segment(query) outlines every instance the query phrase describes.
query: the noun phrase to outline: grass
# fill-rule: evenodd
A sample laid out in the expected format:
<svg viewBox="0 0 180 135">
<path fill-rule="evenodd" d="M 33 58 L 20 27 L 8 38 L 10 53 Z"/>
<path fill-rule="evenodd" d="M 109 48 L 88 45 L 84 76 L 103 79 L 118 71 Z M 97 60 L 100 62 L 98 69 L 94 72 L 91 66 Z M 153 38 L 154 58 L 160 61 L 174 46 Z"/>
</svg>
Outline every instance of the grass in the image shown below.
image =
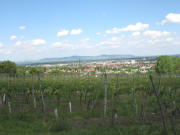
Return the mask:
<svg viewBox="0 0 180 135">
<path fill-rule="evenodd" d="M 117 124 L 114 126 L 110 125 L 108 120 L 106 121 L 98 119 L 85 119 L 81 117 L 78 120 L 78 117 L 73 115 L 72 115 L 71 119 L 67 119 L 66 115 L 62 116 L 66 118 L 60 118 L 57 120 L 54 118 L 53 113 L 48 113 L 43 116 L 43 114 L 41 113 L 37 113 L 27 112 L 25 113 L 12 113 L 14 114 L 2 113 L 0 115 L 0 135 L 54 135 L 142 135 L 140 134 L 147 135 L 163 135 L 163 129 L 157 124 L 150 124 L 143 127 L 142 128 L 141 124 L 136 123 L 134 119 L 132 120 L 131 118 L 128 122 L 128 125 L 121 125 Z"/>
</svg>

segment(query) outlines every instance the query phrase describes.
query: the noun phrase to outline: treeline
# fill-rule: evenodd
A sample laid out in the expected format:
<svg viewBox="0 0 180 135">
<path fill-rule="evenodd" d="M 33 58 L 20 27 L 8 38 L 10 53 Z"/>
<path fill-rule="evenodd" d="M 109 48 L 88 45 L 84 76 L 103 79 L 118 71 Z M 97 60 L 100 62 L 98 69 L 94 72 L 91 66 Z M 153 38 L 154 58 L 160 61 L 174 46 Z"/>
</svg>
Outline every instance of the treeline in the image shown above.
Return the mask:
<svg viewBox="0 0 180 135">
<path fill-rule="evenodd" d="M 179 74 L 180 72 L 180 57 L 176 57 L 164 56 L 160 56 L 159 58 L 158 56 L 157 63 L 155 69 L 156 72 L 159 73 L 163 74 L 164 73 L 168 73 Z"/>
</svg>

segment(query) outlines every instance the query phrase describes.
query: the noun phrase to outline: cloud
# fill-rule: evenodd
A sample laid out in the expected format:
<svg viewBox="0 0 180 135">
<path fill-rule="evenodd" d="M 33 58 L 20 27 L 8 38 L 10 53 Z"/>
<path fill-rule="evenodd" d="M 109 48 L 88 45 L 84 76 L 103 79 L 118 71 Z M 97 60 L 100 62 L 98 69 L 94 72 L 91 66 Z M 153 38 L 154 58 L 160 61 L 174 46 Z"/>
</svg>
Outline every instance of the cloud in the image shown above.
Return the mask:
<svg viewBox="0 0 180 135">
<path fill-rule="evenodd" d="M 174 40 L 175 39 L 171 37 L 167 37 L 169 38 L 166 38 L 166 41 L 170 42 Z"/>
<path fill-rule="evenodd" d="M 0 48 L 4 46 L 3 45 L 0 41 Z"/>
<path fill-rule="evenodd" d="M 66 36 L 70 34 L 71 35 L 77 35 L 83 32 L 82 29 L 72 29 L 71 31 L 67 30 L 63 30 L 58 32 L 57 34 L 57 38 L 58 37 Z"/>
<path fill-rule="evenodd" d="M 62 47 L 62 43 L 60 42 L 56 42 L 51 46 L 56 47 Z"/>
<path fill-rule="evenodd" d="M 73 35 L 77 35 L 83 32 L 82 29 L 74 29 L 72 30 L 71 30 L 70 34 Z"/>
<path fill-rule="evenodd" d="M 31 41 L 32 43 L 30 44 L 35 45 L 41 45 L 46 43 L 47 42 L 43 39 L 36 39 Z"/>
<path fill-rule="evenodd" d="M 180 23 L 180 14 L 170 13 L 166 15 L 166 19 L 161 21 L 160 24 L 165 25 L 163 24 L 172 23 Z"/>
<path fill-rule="evenodd" d="M 143 35 L 148 37 L 153 38 L 166 37 L 171 35 L 171 33 L 166 31 L 152 31 L 148 30 L 150 31 L 145 31 L 143 34 Z"/>
<path fill-rule="evenodd" d="M 132 35 L 127 36 L 124 38 L 120 36 L 110 38 L 103 41 L 101 41 L 96 44 L 96 48 L 99 49 L 109 49 L 115 51 L 117 50 L 122 51 L 124 48 L 127 52 L 129 48 L 130 51 L 131 49 L 133 53 L 135 52 L 134 50 L 138 51 L 138 48 L 144 48 L 141 50 L 146 51 L 146 46 L 148 49 L 148 47 L 153 49 L 156 50 L 155 48 L 160 48 L 160 46 L 166 46 L 170 48 L 170 46 L 174 47 L 180 45 L 180 38 L 167 31 L 153 31 L 147 30 L 149 31 L 141 32 L 134 32 L 130 34 Z M 162 50 L 163 52 L 163 47 L 161 51 L 160 49 L 159 52 L 160 54 Z M 135 35 L 135 37 L 138 36 L 138 38 L 133 38 Z M 144 53 L 140 51 L 139 51 L 139 53 Z M 132 36 L 133 34 L 134 36 Z M 145 52 L 144 54 L 146 54 Z"/>
<path fill-rule="evenodd" d="M 116 41 L 120 38 L 116 37 L 112 37 L 111 41 L 112 39 L 112 41 Z"/>
<path fill-rule="evenodd" d="M 81 39 L 79 40 L 82 42 L 90 41 L 91 40 L 88 36 L 87 38 Z"/>
<path fill-rule="evenodd" d="M 122 41 L 121 38 L 116 37 L 112 37 L 110 40 L 102 41 L 96 45 L 98 46 L 97 47 L 109 49 L 115 48 L 119 48 L 120 46 L 118 45 L 120 45 Z"/>
<path fill-rule="evenodd" d="M 69 33 L 69 31 L 67 30 L 61 30 L 63 31 L 59 31 L 57 34 L 57 37 L 67 36 Z"/>
<path fill-rule="evenodd" d="M 9 50 L 4 53 L 7 55 L 8 55 L 12 53 L 12 52 L 13 51 Z"/>
<path fill-rule="evenodd" d="M 41 45 L 46 44 L 46 41 L 43 39 L 38 38 L 38 39 L 31 40 L 25 41 L 18 41 L 15 43 L 15 47 L 28 47 Z"/>
<path fill-rule="evenodd" d="M 98 36 L 102 34 L 99 32 L 97 32 L 96 35 L 98 35 Z"/>
<path fill-rule="evenodd" d="M 24 36 L 23 34 L 20 38 L 20 40 L 24 40 Z"/>
<path fill-rule="evenodd" d="M 133 37 L 140 36 L 141 33 L 139 32 L 133 32 L 132 35 Z"/>
<path fill-rule="evenodd" d="M 66 40 L 62 42 L 57 42 L 53 43 L 51 47 L 53 48 L 64 49 L 68 49 L 66 50 L 73 49 L 74 49 L 74 46 L 67 40 Z"/>
<path fill-rule="evenodd" d="M 104 33 L 109 34 L 117 34 L 121 32 L 125 32 L 136 31 L 142 31 L 148 28 L 149 28 L 149 24 L 144 24 L 139 22 L 134 25 L 131 24 L 123 28 L 114 28 L 111 30 L 106 30 L 106 32 Z"/>
<path fill-rule="evenodd" d="M 89 45 L 91 39 L 88 37 L 87 38 L 83 38 L 78 40 L 79 41 L 78 45 L 86 46 Z"/>
<path fill-rule="evenodd" d="M 22 30 L 26 29 L 26 26 L 19 26 L 19 29 Z"/>
<path fill-rule="evenodd" d="M 13 35 L 13 36 L 10 37 L 10 41 L 11 40 L 14 41 L 12 40 L 17 40 L 17 37 Z"/>
<path fill-rule="evenodd" d="M 121 31 L 142 31 L 148 28 L 149 28 L 149 24 L 143 24 L 139 22 L 134 25 L 132 25 L 132 24 L 127 26 L 127 27 L 121 29 Z"/>
<path fill-rule="evenodd" d="M 15 46 L 19 46 L 23 45 L 23 42 L 21 41 L 17 41 L 15 44 Z M 24 41 L 24 43 L 25 43 L 25 42 Z"/>
<path fill-rule="evenodd" d="M 122 29 L 114 28 L 111 30 L 106 30 L 106 32 L 104 33 L 109 34 L 118 34 L 121 30 Z"/>
</svg>

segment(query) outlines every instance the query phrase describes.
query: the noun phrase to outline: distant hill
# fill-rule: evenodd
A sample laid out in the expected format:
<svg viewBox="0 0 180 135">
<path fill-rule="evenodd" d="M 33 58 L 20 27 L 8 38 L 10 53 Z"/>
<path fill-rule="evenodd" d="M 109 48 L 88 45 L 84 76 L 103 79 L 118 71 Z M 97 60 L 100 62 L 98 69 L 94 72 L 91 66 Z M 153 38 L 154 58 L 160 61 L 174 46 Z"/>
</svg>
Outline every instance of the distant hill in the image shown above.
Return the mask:
<svg viewBox="0 0 180 135">
<path fill-rule="evenodd" d="M 69 57 L 55 58 L 47 58 L 39 60 L 42 62 L 43 61 L 78 61 L 79 59 L 82 60 L 103 60 L 116 59 L 129 58 L 136 57 L 133 55 L 101 55 L 99 56 L 73 56 Z"/>
<path fill-rule="evenodd" d="M 161 55 L 151 56 L 141 56 L 127 55 L 129 54 L 125 55 L 110 55 L 102 54 L 104 55 L 94 56 L 72 56 L 68 57 L 52 58 L 46 58 L 35 61 L 23 62 L 17 62 L 17 64 L 22 65 L 35 65 L 52 64 L 65 64 L 69 63 L 78 62 L 80 59 L 81 63 L 91 61 L 98 61 L 113 60 L 117 60 L 134 59 L 143 59 L 145 58 L 147 60 L 155 60 Z M 176 54 L 174 55 L 168 55 L 171 56 L 180 57 L 180 54 Z"/>
<path fill-rule="evenodd" d="M 105 55 L 93 56 L 72 56 L 68 57 L 52 58 L 46 58 L 35 61 L 21 62 L 17 62 L 17 64 L 22 65 L 35 65 L 50 64 L 62 64 L 69 63 L 78 62 L 80 60 L 81 62 L 94 61 L 108 60 L 112 60 L 123 59 L 135 58 L 135 56 L 133 55 L 109 55 L 103 54 Z"/>
</svg>

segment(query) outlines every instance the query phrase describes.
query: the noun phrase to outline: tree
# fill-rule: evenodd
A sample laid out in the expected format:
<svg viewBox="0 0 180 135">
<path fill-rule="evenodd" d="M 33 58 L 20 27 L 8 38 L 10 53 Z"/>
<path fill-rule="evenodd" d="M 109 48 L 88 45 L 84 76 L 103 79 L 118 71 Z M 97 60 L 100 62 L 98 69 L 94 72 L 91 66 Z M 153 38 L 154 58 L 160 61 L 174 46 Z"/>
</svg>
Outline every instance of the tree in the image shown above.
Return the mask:
<svg viewBox="0 0 180 135">
<path fill-rule="evenodd" d="M 155 69 L 157 73 L 174 73 L 175 72 L 174 69 L 174 65 L 173 58 L 169 56 L 160 56 L 160 58 L 159 56 L 157 60 L 157 64 L 155 68 Z"/>
<path fill-rule="evenodd" d="M 26 70 L 24 66 L 17 66 L 17 74 L 25 74 L 26 72 Z"/>
<path fill-rule="evenodd" d="M 180 57 L 173 57 L 173 60 L 175 73 L 178 73 L 179 75 L 180 71 Z"/>
<path fill-rule="evenodd" d="M 4 73 L 15 74 L 17 71 L 17 67 L 15 63 L 10 61 L 4 61 L 0 63 L 0 73 Z"/>
<path fill-rule="evenodd" d="M 45 70 L 45 68 L 41 67 L 30 67 L 29 72 L 31 74 L 43 73 Z"/>
</svg>

